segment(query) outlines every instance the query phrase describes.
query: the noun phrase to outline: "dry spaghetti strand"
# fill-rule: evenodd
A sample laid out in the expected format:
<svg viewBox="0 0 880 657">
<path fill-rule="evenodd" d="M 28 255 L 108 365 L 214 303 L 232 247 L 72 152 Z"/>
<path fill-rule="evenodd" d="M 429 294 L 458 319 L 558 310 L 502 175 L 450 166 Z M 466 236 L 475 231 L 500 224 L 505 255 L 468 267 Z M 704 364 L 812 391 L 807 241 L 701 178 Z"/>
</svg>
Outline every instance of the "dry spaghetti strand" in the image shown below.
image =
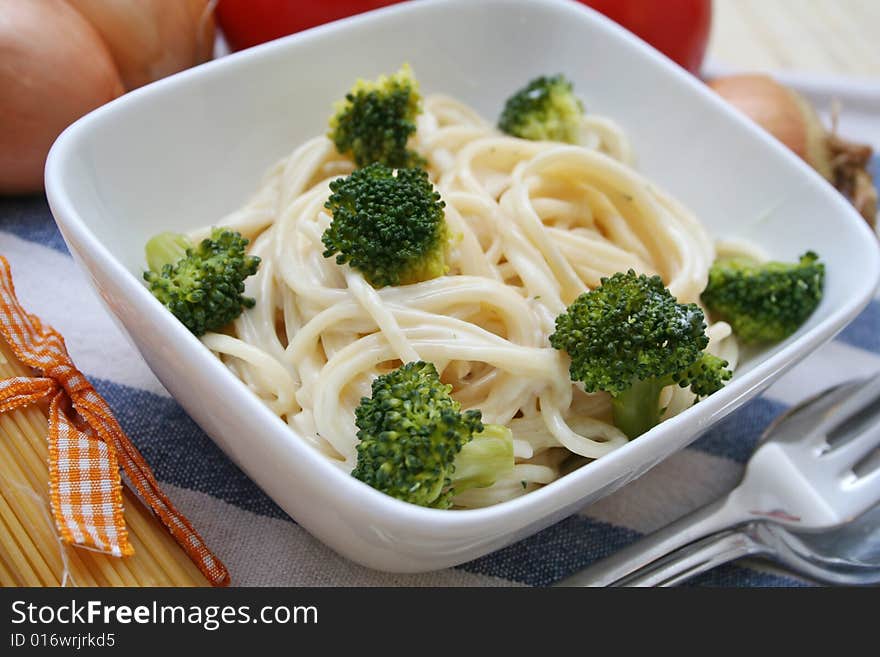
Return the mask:
<svg viewBox="0 0 880 657">
<path fill-rule="evenodd" d="M 48 419 L 45 405 L 39 403 L 27 408 L 19 408 L 0 415 L 0 496 L 19 522 L 14 530 L 4 522 L 0 532 L 0 586 L 41 585 L 45 583 L 36 573 L 30 559 L 21 550 L 21 543 L 30 539 L 32 552 L 48 565 L 52 577 L 45 577 L 50 583 L 71 586 L 105 586 L 120 585 L 155 586 L 205 586 L 209 583 L 191 560 L 137 497 L 124 486 L 124 515 L 135 550 L 133 556 L 118 558 L 68 545 L 59 539 L 51 516 L 48 498 L 48 447 L 46 441 Z M 25 375 L 28 371 L 15 358 L 5 341 L 0 338 L 0 379 Z"/>
<path fill-rule="evenodd" d="M 182 547 L 214 585 L 226 585 L 229 580 L 228 572 L 161 490 L 145 462 L 114 419 L 108 406 L 70 361 L 61 335 L 24 311 L 16 298 L 8 262 L 0 255 L 0 331 L 3 335 L 4 369 L 12 370 L 0 382 L 0 411 L 4 411 L 3 427 L 16 438 L 15 445 L 0 445 L 6 469 L 0 474 L 0 515 L 8 533 L 3 545 L 4 563 L 8 572 L 20 573 L 24 583 L 54 585 L 67 583 L 68 578 L 101 585 L 139 585 L 149 580 L 131 571 L 125 561 L 93 557 L 102 552 L 125 558 L 133 553 L 123 510 L 119 460 L 132 481 Z M 44 549 L 47 537 L 44 521 L 53 519 L 63 542 L 91 549 L 70 557 L 64 546 L 55 545 L 49 550 Z M 41 400 L 49 401 L 44 433 L 39 437 L 27 413 Z M 10 366 L 13 358 L 44 374 L 41 378 L 21 367 Z M 47 508 L 43 506 L 44 499 L 36 491 L 48 486 Z M 70 570 L 72 565 L 81 570 L 75 577 Z M 58 543 L 58 536 L 51 530 L 52 541 Z"/>
</svg>

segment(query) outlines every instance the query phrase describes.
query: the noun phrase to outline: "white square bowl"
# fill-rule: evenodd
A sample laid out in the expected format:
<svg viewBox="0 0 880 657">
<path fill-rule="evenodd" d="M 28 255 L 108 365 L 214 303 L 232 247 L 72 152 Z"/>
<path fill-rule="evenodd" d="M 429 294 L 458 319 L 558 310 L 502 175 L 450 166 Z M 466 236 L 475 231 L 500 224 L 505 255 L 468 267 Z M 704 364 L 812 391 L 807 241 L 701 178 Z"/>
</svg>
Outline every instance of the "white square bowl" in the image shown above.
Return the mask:
<svg viewBox="0 0 880 657">
<path fill-rule="evenodd" d="M 218 445 L 299 523 L 338 552 L 367 566 L 389 571 L 416 572 L 455 565 L 490 552 L 545 527 L 627 483 L 688 443 L 843 328 L 871 298 L 879 275 L 877 242 L 862 220 L 830 186 L 794 156 L 721 102 L 697 80 L 609 21 L 579 4 L 546 0 L 420 0 L 338 22 L 215 61 L 132 92 L 79 120 L 58 139 L 47 162 L 46 185 L 53 214 L 74 256 L 159 379 Z M 616 118 L 632 137 L 641 170 L 695 211 L 713 235 L 751 239 L 775 257 L 793 259 L 807 249 L 818 250 L 828 267 L 823 303 L 795 337 L 749 358 L 725 389 L 618 450 L 531 494 L 487 509 L 447 512 L 412 506 L 378 493 L 325 461 L 256 398 L 143 287 L 140 278 L 145 240 L 162 229 L 186 230 L 211 223 L 238 206 L 254 191 L 265 169 L 300 142 L 325 130 L 332 101 L 342 96 L 355 79 L 394 70 L 410 61 L 425 92 L 443 92 L 465 100 L 489 118 L 497 116 L 505 96 L 539 74 L 566 73 L 590 109 Z"/>
</svg>

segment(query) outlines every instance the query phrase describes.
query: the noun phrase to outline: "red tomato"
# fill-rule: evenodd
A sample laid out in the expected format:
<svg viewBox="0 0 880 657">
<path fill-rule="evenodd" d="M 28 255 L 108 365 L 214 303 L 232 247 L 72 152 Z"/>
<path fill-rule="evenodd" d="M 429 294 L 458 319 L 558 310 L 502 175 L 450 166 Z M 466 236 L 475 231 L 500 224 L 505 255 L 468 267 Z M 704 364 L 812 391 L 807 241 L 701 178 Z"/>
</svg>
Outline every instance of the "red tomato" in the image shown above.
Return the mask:
<svg viewBox="0 0 880 657">
<path fill-rule="evenodd" d="M 231 49 L 236 51 L 328 22 L 395 3 L 402 0 L 334 0 L 330 1 L 302 0 L 220 0 L 216 10 L 217 20 Z"/>
<path fill-rule="evenodd" d="M 711 25 L 711 0 L 613 0 L 579 0 L 602 13 L 629 30 L 691 72 L 698 73 L 705 53 Z"/>
</svg>

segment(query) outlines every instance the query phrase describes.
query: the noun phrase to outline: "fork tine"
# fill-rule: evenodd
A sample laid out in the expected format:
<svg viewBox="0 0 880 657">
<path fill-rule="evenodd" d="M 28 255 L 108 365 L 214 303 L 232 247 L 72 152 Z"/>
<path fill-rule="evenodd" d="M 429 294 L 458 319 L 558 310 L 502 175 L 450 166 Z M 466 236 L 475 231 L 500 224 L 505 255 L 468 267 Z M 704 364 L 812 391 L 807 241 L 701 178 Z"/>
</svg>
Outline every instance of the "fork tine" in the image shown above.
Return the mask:
<svg viewBox="0 0 880 657">
<path fill-rule="evenodd" d="M 878 447 L 861 459 L 853 466 L 853 471 L 857 476 L 862 477 L 867 476 L 874 471 L 880 468 L 880 444 Z"/>
<path fill-rule="evenodd" d="M 857 497 L 863 499 L 862 510 L 865 510 L 874 506 L 880 502 L 880 468 L 875 468 L 873 471 L 863 476 L 855 478 L 851 481 L 845 484 L 845 488 L 850 491 L 857 493 Z"/>
<path fill-rule="evenodd" d="M 873 426 L 868 427 L 850 438 L 833 443 L 828 451 L 820 455 L 820 460 L 830 463 L 837 467 L 851 468 L 865 456 L 880 445 L 880 425 L 875 422 Z"/>
<path fill-rule="evenodd" d="M 855 393 L 846 398 L 817 425 L 816 430 L 822 434 L 827 435 L 833 441 L 837 435 L 843 437 L 852 430 L 857 430 L 858 427 L 873 423 L 880 414 L 880 373 L 867 379 Z"/>
</svg>

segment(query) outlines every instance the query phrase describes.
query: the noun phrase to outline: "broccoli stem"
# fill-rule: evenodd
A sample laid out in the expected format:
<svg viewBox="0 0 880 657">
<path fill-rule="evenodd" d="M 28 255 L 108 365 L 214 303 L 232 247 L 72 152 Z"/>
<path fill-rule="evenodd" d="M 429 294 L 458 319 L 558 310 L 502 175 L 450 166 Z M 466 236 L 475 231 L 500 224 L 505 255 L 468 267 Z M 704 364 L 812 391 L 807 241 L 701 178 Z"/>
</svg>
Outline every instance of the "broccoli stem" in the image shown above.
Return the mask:
<svg viewBox="0 0 880 657">
<path fill-rule="evenodd" d="M 612 397 L 612 408 L 615 425 L 625 433 L 629 438 L 633 439 L 646 432 L 659 423 L 661 414 L 659 399 L 662 389 L 671 382 L 655 378 L 642 381 L 635 381 L 629 389 Z"/>
<path fill-rule="evenodd" d="M 514 461 L 512 431 L 503 425 L 486 424 L 481 432 L 463 446 L 455 459 L 455 470 L 451 478 L 455 495 L 469 489 L 491 486 L 502 476 L 513 469 Z"/>
<path fill-rule="evenodd" d="M 155 236 L 148 241 L 145 247 L 146 258 L 149 269 L 159 274 L 167 263 L 173 265 L 185 257 L 187 249 L 193 246 L 187 235 L 170 232 L 163 232 Z"/>
</svg>

